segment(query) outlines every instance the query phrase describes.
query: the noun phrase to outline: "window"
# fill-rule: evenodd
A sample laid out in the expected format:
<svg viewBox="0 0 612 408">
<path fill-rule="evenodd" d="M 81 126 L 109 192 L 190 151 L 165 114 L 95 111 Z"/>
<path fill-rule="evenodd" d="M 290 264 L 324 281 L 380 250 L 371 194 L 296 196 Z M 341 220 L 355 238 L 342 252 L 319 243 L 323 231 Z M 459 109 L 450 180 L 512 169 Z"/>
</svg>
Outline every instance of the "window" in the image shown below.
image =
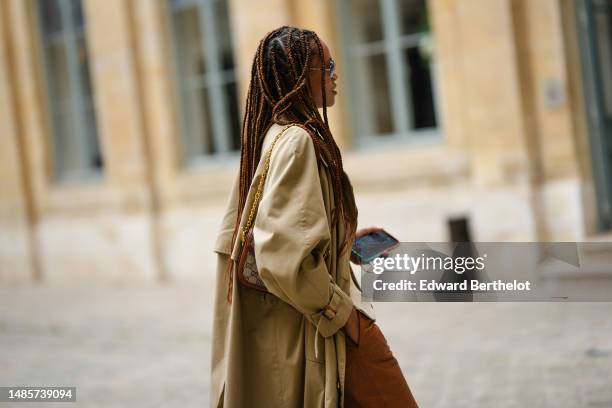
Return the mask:
<svg viewBox="0 0 612 408">
<path fill-rule="evenodd" d="M 103 165 L 102 153 L 99 145 L 93 96 L 93 88 L 91 82 L 85 33 L 85 20 L 80 0 L 38 0 L 38 13 L 42 40 L 43 60 L 51 126 L 55 175 L 58 180 L 82 179 L 100 175 Z"/>
<path fill-rule="evenodd" d="M 612 121 L 612 0 L 594 0 L 593 4 L 594 34 L 597 38 L 597 42 L 602 85 L 601 87 L 603 95 L 603 104 L 605 108 L 605 113 L 609 121 Z"/>
<path fill-rule="evenodd" d="M 352 116 L 359 142 L 375 142 L 386 139 L 408 138 L 438 127 L 431 64 L 432 55 L 431 39 L 425 0 L 337 0 L 339 18 L 347 61 L 344 72 L 348 77 Z"/>
<path fill-rule="evenodd" d="M 169 0 L 170 7 L 177 73 L 177 85 L 181 118 L 183 154 L 184 160 L 189 164 L 200 161 L 206 156 L 227 154 L 237 150 L 240 144 L 240 116 L 237 95 L 237 82 L 233 54 L 227 0 Z"/>
<path fill-rule="evenodd" d="M 612 80 L 612 0 L 586 0 L 575 3 L 578 31 L 579 48 L 581 53 L 583 88 L 587 112 L 587 119 L 593 174 L 597 204 L 597 229 L 601 231 L 612 230 L 612 136 Z"/>
</svg>

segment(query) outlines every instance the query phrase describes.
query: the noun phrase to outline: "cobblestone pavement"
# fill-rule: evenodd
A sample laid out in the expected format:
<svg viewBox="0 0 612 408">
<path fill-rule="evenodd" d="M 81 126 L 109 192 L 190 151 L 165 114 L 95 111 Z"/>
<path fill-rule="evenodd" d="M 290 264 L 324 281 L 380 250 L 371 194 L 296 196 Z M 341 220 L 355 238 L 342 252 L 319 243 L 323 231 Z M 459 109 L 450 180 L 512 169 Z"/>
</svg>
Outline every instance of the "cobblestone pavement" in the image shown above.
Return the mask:
<svg viewBox="0 0 612 408">
<path fill-rule="evenodd" d="M 53 404 L 53 406 L 122 407 L 207 407 L 208 403 L 212 300 L 207 287 L 199 285 L 187 287 L 118 288 L 55 288 L 35 286 L 0 288 L 0 385 L 65 385 L 77 386 L 77 404 Z M 461 304 L 408 303 L 382 304 L 375 304 L 379 324 L 402 368 L 421 407 L 612 407 L 612 303 L 497 303 Z"/>
</svg>

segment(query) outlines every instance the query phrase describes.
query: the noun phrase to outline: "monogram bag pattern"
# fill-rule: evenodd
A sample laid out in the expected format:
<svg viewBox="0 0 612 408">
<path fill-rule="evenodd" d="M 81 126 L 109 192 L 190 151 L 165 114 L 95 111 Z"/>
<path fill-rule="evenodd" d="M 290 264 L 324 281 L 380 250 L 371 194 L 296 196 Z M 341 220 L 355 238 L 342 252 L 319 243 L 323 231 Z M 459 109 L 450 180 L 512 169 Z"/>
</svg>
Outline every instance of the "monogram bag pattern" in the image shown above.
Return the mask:
<svg viewBox="0 0 612 408">
<path fill-rule="evenodd" d="M 255 195 L 246 223 L 241 232 L 242 244 L 239 257 L 237 269 L 237 275 L 240 282 L 244 285 L 262 292 L 269 293 L 259 273 L 256 262 L 254 249 L 253 228 L 253 223 L 261 197 L 265 180 L 269 170 L 272 151 L 275 145 L 282 135 L 288 130 L 291 125 L 284 127 L 280 133 L 275 136 L 264 158 L 264 169 L 257 185 L 257 189 Z"/>
</svg>

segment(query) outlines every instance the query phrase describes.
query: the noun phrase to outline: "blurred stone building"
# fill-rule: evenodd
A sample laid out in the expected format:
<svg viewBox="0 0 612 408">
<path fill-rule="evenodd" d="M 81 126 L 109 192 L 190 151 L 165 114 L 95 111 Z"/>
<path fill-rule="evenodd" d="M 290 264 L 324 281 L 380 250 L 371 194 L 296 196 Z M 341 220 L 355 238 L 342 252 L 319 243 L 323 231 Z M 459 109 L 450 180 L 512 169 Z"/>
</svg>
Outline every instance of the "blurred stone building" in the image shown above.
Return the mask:
<svg viewBox="0 0 612 408">
<path fill-rule="evenodd" d="M 105 282 L 208 281 L 213 275 L 212 245 L 238 164 L 239 126 L 254 51 L 262 35 L 279 25 L 288 24 L 314 29 L 327 42 L 337 63 L 339 98 L 330 113 L 331 128 L 344 149 L 345 165 L 357 192 L 361 226 L 381 225 L 404 241 L 437 241 L 469 235 L 474 241 L 574 241 L 609 239 L 612 225 L 612 1 L 606 0 L 85 0 L 0 0 L 0 282 Z"/>
</svg>

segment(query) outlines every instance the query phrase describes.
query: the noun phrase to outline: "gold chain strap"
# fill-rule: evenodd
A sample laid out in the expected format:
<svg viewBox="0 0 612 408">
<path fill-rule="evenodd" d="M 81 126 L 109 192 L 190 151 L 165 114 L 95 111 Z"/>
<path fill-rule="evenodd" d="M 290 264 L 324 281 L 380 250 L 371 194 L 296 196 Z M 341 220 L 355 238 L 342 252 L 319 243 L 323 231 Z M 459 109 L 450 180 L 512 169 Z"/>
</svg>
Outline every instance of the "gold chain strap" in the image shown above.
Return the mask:
<svg viewBox="0 0 612 408">
<path fill-rule="evenodd" d="M 276 143 L 279 139 L 292 125 L 288 125 L 280 133 L 276 135 L 271 144 L 266 154 L 263 171 L 259 181 L 255 195 L 254 201 L 251 207 L 247 221 L 246 225 L 242 228 L 242 241 L 244 242 L 247 233 L 252 223 L 260 201 L 264 183 L 269 170 L 272 151 Z"/>
</svg>

